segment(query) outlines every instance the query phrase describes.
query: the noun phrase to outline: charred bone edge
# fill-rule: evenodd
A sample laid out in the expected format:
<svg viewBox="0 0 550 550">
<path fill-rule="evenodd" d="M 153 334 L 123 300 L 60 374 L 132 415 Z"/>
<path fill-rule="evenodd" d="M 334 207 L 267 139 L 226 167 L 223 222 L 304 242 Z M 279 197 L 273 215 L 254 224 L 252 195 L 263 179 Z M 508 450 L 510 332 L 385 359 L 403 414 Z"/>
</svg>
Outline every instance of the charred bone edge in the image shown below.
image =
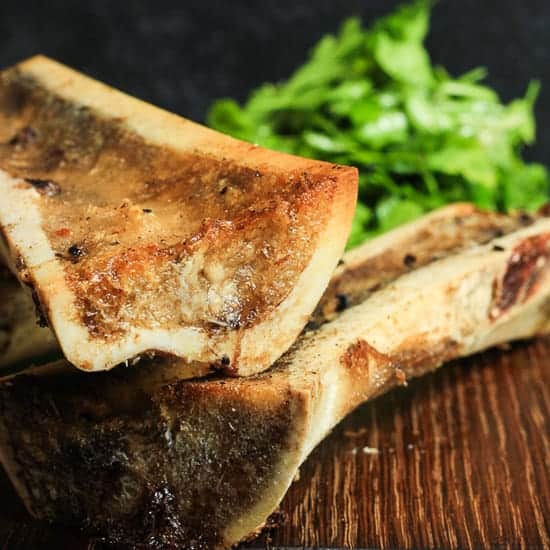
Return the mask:
<svg viewBox="0 0 550 550">
<path fill-rule="evenodd" d="M 302 340 L 269 372 L 246 379 L 165 380 L 133 370 L 122 385 L 108 375 L 67 374 L 62 367 L 50 366 L 5 381 L 0 390 L 0 459 L 32 515 L 65 523 L 86 524 L 124 540 L 141 540 L 149 534 L 185 547 L 191 540 L 206 547 L 228 547 L 259 529 L 284 496 L 302 462 L 333 426 L 362 402 L 448 361 L 504 342 L 548 333 L 550 219 L 542 219 L 529 227 L 410 272 Z"/>
<path fill-rule="evenodd" d="M 311 199 L 303 210 L 318 215 L 320 204 L 324 217 L 315 236 L 310 255 L 280 303 L 261 312 L 253 325 L 240 330 L 226 329 L 214 338 L 200 323 L 201 319 L 174 328 L 133 326 L 117 339 L 106 341 L 92 336 L 75 307 L 76 295 L 68 283 L 63 262 L 56 256 L 43 223 L 40 195 L 21 180 L 0 169 L 0 186 L 3 198 L 0 202 L 0 226 L 6 242 L 0 245 L 0 254 L 24 283 L 33 285 L 47 319 L 62 347 L 65 357 L 74 365 L 85 370 L 106 370 L 151 349 L 202 364 L 204 374 L 209 373 L 209 365 L 229 356 L 233 374 L 246 376 L 266 369 L 293 344 L 315 307 L 345 246 L 355 208 L 358 177 L 356 168 L 338 167 L 332 164 L 271 151 L 234 139 L 121 93 L 43 56 L 36 56 L 4 71 L 36 82 L 49 93 L 48 98 L 65 102 L 72 108 L 88 108 L 104 121 L 124 120 L 124 128 L 149 143 L 180 153 L 193 153 L 219 160 L 232 161 L 250 169 L 268 171 L 288 178 L 296 171 L 311 173 L 322 182 L 324 190 L 310 190 Z M 26 267 L 20 270 L 15 269 L 15 258 L 22 259 Z M 299 256 L 303 251 L 298 245 L 288 256 Z M 196 368 L 191 366 L 189 375 L 196 375 Z M 49 109 L 47 101 L 41 108 Z"/>
<path fill-rule="evenodd" d="M 439 209 L 413 222 L 404 225 L 368 242 L 344 255 L 341 264 L 334 273 L 317 309 L 316 319 L 326 320 L 327 311 L 333 312 L 338 295 L 344 293 L 351 306 L 356 304 L 352 293 L 358 291 L 367 292 L 369 286 L 379 282 L 380 273 L 376 269 L 380 264 L 394 267 L 402 264 L 405 252 L 414 252 L 416 268 L 428 263 L 431 257 L 421 257 L 440 252 L 436 247 L 441 246 L 441 236 L 447 230 L 447 253 L 473 243 L 465 240 L 464 224 L 469 222 L 474 229 L 474 238 L 481 238 L 483 231 L 487 233 L 513 230 L 515 221 L 513 217 L 480 211 L 468 203 L 456 203 Z M 0 280 L 0 315 L 2 315 L 2 304 L 13 318 L 8 317 L 4 320 L 10 331 L 8 344 L 0 356 L 0 372 L 15 363 L 24 369 L 23 359 L 30 363 L 44 364 L 43 356 L 47 352 L 61 354 L 52 331 L 45 327 L 39 327 L 36 322 L 35 310 L 29 289 L 22 286 L 19 290 L 13 280 Z M 181 379 L 207 375 L 209 370 L 198 364 L 195 369 L 187 366 L 178 373 Z M 372 265 L 376 271 L 368 276 L 358 270 Z M 165 367 L 167 360 L 161 356 L 153 360 L 160 367 Z"/>
</svg>

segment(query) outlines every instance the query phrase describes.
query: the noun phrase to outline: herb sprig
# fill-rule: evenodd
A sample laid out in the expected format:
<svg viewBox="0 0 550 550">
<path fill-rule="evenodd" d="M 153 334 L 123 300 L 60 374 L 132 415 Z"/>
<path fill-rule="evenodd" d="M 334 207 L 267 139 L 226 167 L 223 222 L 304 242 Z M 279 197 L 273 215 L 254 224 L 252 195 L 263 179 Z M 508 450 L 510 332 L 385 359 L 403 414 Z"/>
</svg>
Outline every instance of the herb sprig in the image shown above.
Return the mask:
<svg viewBox="0 0 550 550">
<path fill-rule="evenodd" d="M 539 89 L 538 82 L 531 82 L 524 97 L 503 105 L 495 91 L 482 83 L 487 71 L 479 67 L 455 79 L 443 67 L 433 67 L 424 44 L 429 25 L 431 2 L 420 0 L 401 7 L 365 30 L 357 18 L 347 19 L 336 36 L 326 34 L 314 48 L 308 60 L 286 82 L 264 85 L 252 92 L 244 107 L 231 99 L 221 99 L 213 104 L 208 117 L 209 124 L 218 130 L 271 149 L 360 167 L 359 199 L 348 247 L 356 246 L 365 240 L 449 202 L 464 200 L 472 201 L 482 208 L 509 211 L 520 209 L 533 210 L 548 200 L 550 187 L 547 169 L 540 164 L 525 162 L 521 156 L 522 147 L 535 139 L 533 108 Z"/>
</svg>

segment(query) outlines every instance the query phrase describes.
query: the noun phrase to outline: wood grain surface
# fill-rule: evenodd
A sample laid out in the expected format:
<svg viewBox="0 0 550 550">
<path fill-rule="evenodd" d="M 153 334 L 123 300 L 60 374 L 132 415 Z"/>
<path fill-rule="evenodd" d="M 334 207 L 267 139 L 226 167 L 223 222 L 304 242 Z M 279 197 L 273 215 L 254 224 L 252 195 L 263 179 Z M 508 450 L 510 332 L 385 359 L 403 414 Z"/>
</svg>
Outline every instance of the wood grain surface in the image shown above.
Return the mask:
<svg viewBox="0 0 550 550">
<path fill-rule="evenodd" d="M 429 548 L 550 548 L 550 340 L 540 340 L 526 344 L 518 344 L 508 351 L 494 350 L 451 365 L 363 406 L 341 423 L 310 457 L 281 505 L 287 522 L 262 536 L 247 548 L 379 548 L 406 549 Z M 103 545 L 88 540 L 75 531 L 38 524 L 28 518 L 6 480 L 0 479 L 0 548 L 22 550 L 54 548 L 99 550 Z"/>
</svg>

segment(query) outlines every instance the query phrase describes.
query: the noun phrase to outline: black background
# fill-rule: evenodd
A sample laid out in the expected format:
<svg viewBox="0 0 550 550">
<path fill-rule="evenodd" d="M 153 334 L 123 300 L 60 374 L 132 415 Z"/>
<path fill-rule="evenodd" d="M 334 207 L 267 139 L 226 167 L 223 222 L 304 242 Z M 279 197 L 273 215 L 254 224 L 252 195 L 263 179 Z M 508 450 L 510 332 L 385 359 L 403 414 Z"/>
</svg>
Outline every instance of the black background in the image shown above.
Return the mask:
<svg viewBox="0 0 550 550">
<path fill-rule="evenodd" d="M 307 51 L 323 33 L 336 30 L 342 19 L 353 14 L 361 15 L 366 22 L 389 11 L 400 2 L 393 0 L 319 0 L 310 2 L 279 0 L 126 1 L 120 0 L 64 1 L 0 0 L 0 66 L 6 66 L 36 53 L 44 53 L 132 94 L 193 119 L 202 121 L 211 102 L 222 95 L 245 99 L 249 90 L 266 80 L 272 81 L 284 78 L 305 59 Z M 455 75 L 478 65 L 485 65 L 490 71 L 489 81 L 506 101 L 523 93 L 530 78 L 542 80 L 543 90 L 537 105 L 538 143 L 527 155 L 547 164 L 550 154 L 550 84 L 550 1 L 539 0 L 442 0 L 435 6 L 428 47 L 434 61 L 445 66 Z"/>
</svg>

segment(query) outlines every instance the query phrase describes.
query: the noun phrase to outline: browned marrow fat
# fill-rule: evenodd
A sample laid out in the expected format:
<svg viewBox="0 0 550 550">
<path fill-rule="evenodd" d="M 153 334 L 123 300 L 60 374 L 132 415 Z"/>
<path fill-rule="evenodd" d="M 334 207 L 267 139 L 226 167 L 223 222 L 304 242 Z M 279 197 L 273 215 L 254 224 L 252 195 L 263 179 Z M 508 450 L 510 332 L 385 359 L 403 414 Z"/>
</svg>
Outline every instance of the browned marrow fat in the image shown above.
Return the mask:
<svg viewBox="0 0 550 550">
<path fill-rule="evenodd" d="M 33 288 L 44 318 L 55 334 L 67 359 L 81 370 L 105 370 L 146 352 L 158 352 L 187 360 L 194 375 L 199 364 L 204 375 L 217 368 L 233 375 L 249 375 L 269 367 L 295 340 L 321 296 L 344 249 L 353 216 L 357 190 L 356 169 L 273 152 L 230 138 L 130 97 L 44 57 L 35 57 L 0 73 L 0 231 L 4 258 L 23 283 Z"/>
</svg>

